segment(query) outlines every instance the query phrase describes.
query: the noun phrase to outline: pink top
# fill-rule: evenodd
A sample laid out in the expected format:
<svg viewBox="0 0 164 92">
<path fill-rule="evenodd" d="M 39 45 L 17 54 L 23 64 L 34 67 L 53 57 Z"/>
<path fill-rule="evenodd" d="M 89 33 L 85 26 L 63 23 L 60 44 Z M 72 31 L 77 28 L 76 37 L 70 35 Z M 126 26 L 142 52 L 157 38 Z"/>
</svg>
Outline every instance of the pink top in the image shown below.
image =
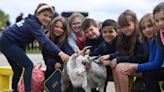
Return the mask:
<svg viewBox="0 0 164 92">
<path fill-rule="evenodd" d="M 163 46 L 164 44 L 164 36 L 162 32 L 160 32 L 160 36 Z"/>
</svg>

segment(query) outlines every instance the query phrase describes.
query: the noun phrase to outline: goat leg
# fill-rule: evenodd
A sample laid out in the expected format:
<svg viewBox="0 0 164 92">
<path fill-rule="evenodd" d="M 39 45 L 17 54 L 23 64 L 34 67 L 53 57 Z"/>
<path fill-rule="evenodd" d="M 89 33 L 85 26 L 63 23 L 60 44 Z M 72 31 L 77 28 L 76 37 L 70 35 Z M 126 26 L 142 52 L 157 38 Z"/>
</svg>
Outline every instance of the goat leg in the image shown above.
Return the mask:
<svg viewBox="0 0 164 92">
<path fill-rule="evenodd" d="M 85 92 L 91 92 L 91 88 L 87 87 L 83 90 L 85 90 Z"/>
<path fill-rule="evenodd" d="M 105 85 L 100 85 L 99 88 L 99 92 L 104 92 L 104 89 Z"/>
<path fill-rule="evenodd" d="M 61 85 L 62 83 L 61 89 L 62 87 L 62 92 L 69 92 L 66 90 L 68 90 L 71 84 L 70 85 L 70 80 L 67 72 L 66 65 L 64 65 L 64 70 L 63 75 L 61 79 Z"/>
</svg>

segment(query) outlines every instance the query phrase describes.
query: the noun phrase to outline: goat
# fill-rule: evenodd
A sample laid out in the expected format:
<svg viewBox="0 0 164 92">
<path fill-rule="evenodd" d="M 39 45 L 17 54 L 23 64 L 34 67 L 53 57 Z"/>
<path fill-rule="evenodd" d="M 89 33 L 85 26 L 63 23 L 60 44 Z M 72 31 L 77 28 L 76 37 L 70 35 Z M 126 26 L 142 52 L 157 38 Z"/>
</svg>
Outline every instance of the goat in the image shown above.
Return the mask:
<svg viewBox="0 0 164 92">
<path fill-rule="evenodd" d="M 91 88 L 98 88 L 99 92 L 104 92 L 105 83 L 107 76 L 107 71 L 105 66 L 101 64 L 98 64 L 98 62 L 100 62 L 97 56 L 89 56 L 89 52 L 87 55 L 85 55 L 87 51 L 85 50 L 89 48 L 87 47 L 85 47 L 82 51 L 78 53 L 74 53 L 70 58 L 68 62 L 66 63 L 64 71 L 64 74 L 62 80 L 62 90 L 64 91 L 67 84 L 68 87 L 68 79 L 69 79 L 74 87 L 82 87 L 85 91 L 86 92 L 91 92 Z M 67 83 L 65 79 L 66 77 L 67 81 Z"/>
</svg>

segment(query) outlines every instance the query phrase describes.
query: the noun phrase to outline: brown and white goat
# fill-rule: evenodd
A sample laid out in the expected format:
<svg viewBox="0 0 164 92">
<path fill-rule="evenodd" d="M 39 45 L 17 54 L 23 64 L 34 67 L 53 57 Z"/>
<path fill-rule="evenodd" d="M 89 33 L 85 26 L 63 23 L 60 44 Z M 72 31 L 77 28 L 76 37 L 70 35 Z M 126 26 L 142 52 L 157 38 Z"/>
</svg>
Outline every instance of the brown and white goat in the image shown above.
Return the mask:
<svg viewBox="0 0 164 92">
<path fill-rule="evenodd" d="M 95 56 L 92 56 L 92 57 L 87 54 L 86 56 L 86 49 L 88 49 L 88 47 L 86 47 L 79 53 L 75 53 L 71 56 L 69 60 L 66 64 L 64 74 L 62 80 L 62 88 L 63 92 L 66 88 L 65 84 L 66 85 L 68 86 L 68 79 L 69 79 L 74 87 L 82 87 L 85 91 L 86 92 L 91 92 L 91 88 L 96 88 L 100 91 L 98 92 L 104 92 L 105 83 L 107 76 L 106 67 L 101 64 L 96 63 L 101 61 Z M 66 81 L 67 79 L 67 83 Z"/>
</svg>

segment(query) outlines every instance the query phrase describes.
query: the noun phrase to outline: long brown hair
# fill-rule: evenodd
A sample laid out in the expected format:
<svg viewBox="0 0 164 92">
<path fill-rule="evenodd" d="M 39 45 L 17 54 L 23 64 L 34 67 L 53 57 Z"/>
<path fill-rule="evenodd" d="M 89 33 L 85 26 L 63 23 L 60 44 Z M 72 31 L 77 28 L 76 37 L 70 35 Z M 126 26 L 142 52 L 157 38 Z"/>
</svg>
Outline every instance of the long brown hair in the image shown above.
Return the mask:
<svg viewBox="0 0 164 92">
<path fill-rule="evenodd" d="M 136 14 L 132 11 L 131 10 L 127 10 L 125 11 L 120 15 L 118 19 L 118 23 L 121 29 L 122 28 L 128 26 L 129 26 L 129 21 L 132 21 L 133 22 L 135 26 L 135 30 L 131 36 L 128 36 L 124 35 L 121 31 L 118 36 L 118 41 L 117 46 L 119 47 L 117 47 L 119 52 L 124 55 L 130 55 L 130 56 L 134 55 L 134 50 L 137 40 L 137 33 L 138 35 L 137 30 L 137 26 L 138 22 Z"/>
<path fill-rule="evenodd" d="M 59 16 L 55 18 L 51 21 L 49 29 L 48 28 L 49 33 L 48 34 L 50 39 L 59 47 L 61 47 L 66 39 L 67 39 L 68 34 L 67 23 L 64 17 Z M 63 25 L 63 27 L 64 33 L 60 36 L 55 36 L 53 33 L 55 25 L 59 20 Z"/>
</svg>

